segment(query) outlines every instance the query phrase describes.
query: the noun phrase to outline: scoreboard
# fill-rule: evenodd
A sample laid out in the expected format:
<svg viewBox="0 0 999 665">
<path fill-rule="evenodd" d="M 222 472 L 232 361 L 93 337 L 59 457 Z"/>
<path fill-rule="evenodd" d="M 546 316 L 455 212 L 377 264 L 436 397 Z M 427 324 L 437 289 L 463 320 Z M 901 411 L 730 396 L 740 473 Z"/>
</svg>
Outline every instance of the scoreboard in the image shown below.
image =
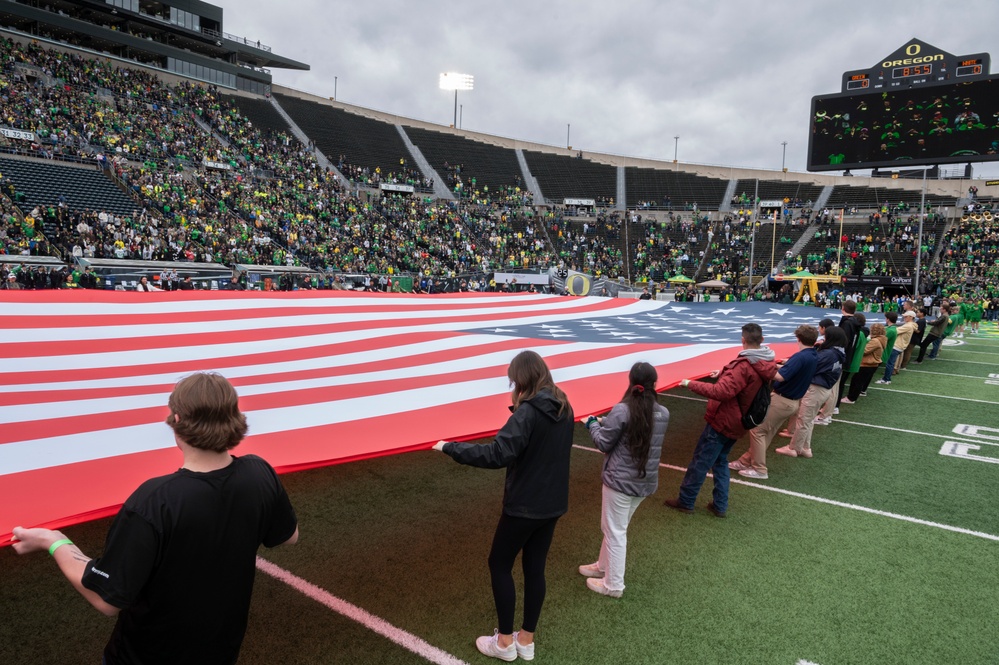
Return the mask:
<svg viewBox="0 0 999 665">
<path fill-rule="evenodd" d="M 990 77 L 990 56 L 986 53 L 956 56 L 914 39 L 872 67 L 843 73 L 841 92 L 812 98 L 808 160 L 808 170 L 813 171 L 900 166 L 905 167 L 951 163 L 999 160 L 999 77 Z"/>
</svg>

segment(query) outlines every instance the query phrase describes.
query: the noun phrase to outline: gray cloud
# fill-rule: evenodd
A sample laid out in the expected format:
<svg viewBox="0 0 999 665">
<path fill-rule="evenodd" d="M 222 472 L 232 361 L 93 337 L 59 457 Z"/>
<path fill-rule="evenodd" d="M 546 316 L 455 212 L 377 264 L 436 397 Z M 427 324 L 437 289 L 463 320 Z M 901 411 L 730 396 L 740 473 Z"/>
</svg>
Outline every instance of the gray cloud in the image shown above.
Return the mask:
<svg viewBox="0 0 999 665">
<path fill-rule="evenodd" d="M 312 72 L 273 71 L 276 83 L 331 97 L 336 75 L 338 97 L 346 102 L 445 125 L 451 123 L 453 96 L 436 88 L 439 71 L 462 71 L 476 76 L 475 91 L 458 94 L 465 129 L 564 146 L 567 123 L 571 123 L 574 148 L 672 160 L 675 134 L 680 136 L 679 155 L 681 161 L 779 169 L 782 141 L 787 141 L 787 167 L 804 171 L 811 96 L 838 91 L 843 71 L 870 67 L 915 36 L 955 55 L 989 50 L 999 7 L 989 0 L 971 0 L 962 4 L 959 17 L 937 2 L 918 0 L 883 7 L 861 2 L 822 3 L 797 0 L 740 0 L 690 1 L 620 0 L 616 2 L 512 0 L 501 4 L 439 2 L 326 3 L 315 0 L 292 0 L 281 3 L 224 0 L 226 30 L 271 44 L 277 53 L 310 63 Z M 976 167 L 978 174 L 999 173 L 999 166 Z"/>
</svg>

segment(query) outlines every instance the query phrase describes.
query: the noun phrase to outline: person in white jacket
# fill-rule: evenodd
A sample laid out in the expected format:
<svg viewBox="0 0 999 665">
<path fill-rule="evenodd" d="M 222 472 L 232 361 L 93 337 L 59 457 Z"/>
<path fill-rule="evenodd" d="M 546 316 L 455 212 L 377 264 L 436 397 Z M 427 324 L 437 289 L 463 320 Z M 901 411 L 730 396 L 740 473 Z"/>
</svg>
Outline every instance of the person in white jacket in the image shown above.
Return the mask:
<svg viewBox="0 0 999 665">
<path fill-rule="evenodd" d="M 604 453 L 601 526 L 603 538 L 598 561 L 579 567 L 579 573 L 588 578 L 587 585 L 592 591 L 616 598 L 623 594 L 628 525 L 637 508 L 645 498 L 656 491 L 658 484 L 658 471 L 664 437 L 669 423 L 669 411 L 658 402 L 655 388 L 658 376 L 654 366 L 640 361 L 630 369 L 628 388 L 622 400 L 602 419 L 590 416 L 585 423 L 597 448 Z"/>
</svg>

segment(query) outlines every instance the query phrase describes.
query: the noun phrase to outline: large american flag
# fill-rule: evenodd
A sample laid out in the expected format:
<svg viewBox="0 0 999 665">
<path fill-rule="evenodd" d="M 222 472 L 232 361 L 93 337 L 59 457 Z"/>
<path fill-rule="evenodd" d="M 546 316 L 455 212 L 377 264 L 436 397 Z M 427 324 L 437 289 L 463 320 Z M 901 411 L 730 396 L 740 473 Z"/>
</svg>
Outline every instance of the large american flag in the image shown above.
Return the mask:
<svg viewBox="0 0 999 665">
<path fill-rule="evenodd" d="M 567 392 L 578 418 L 608 409 L 624 394 L 629 366 L 642 359 L 660 369 L 659 389 L 674 387 L 682 378 L 703 375 L 733 359 L 743 323 L 757 321 L 779 356 L 792 353 L 795 326 L 819 319 L 817 310 L 755 304 L 693 304 L 586 297 L 492 294 L 419 295 L 304 292 L 279 294 L 198 292 L 12 292 L 0 294 L 0 543 L 8 544 L 13 526 L 62 526 L 111 514 L 143 480 L 176 470 L 182 459 L 166 424 L 168 394 L 178 379 L 194 371 L 217 370 L 237 387 L 251 432 L 236 454 L 258 453 L 282 472 L 425 448 L 440 439 L 466 439 L 496 433 L 509 415 L 508 363 L 520 350 L 532 348 L 545 357 L 558 384 Z"/>
</svg>

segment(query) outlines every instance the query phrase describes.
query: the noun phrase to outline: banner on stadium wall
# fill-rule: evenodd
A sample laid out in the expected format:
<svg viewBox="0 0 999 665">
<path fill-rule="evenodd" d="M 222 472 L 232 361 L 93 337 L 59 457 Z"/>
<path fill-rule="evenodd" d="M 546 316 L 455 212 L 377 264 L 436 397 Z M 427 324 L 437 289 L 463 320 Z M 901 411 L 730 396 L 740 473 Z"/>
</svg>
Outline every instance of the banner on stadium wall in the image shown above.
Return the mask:
<svg viewBox="0 0 999 665">
<path fill-rule="evenodd" d="M 891 286 L 903 288 L 910 288 L 914 282 L 912 277 L 870 275 L 846 275 L 846 287 L 855 286 Z"/>
<path fill-rule="evenodd" d="M 595 199 L 589 198 L 565 198 L 563 202 L 564 205 L 575 206 L 583 206 L 594 207 L 596 204 Z"/>
<path fill-rule="evenodd" d="M 548 286 L 551 281 L 550 275 L 547 273 L 542 274 L 532 273 L 512 273 L 496 272 L 493 278 L 498 285 L 505 283 L 513 283 L 514 281 L 518 284 L 531 284 L 543 286 Z"/>
<path fill-rule="evenodd" d="M 551 285 L 556 293 L 567 291 L 569 295 L 580 296 L 593 296 L 616 297 L 619 291 L 628 287 L 616 281 L 603 277 L 598 277 L 572 270 L 552 268 L 550 272 Z"/>
<path fill-rule="evenodd" d="M 218 170 L 231 170 L 232 168 L 231 164 L 205 159 L 203 159 L 202 164 L 207 168 Z"/>
<path fill-rule="evenodd" d="M 657 367 L 659 391 L 674 387 L 684 378 L 703 376 L 730 361 L 741 348 L 740 328 L 749 318 L 761 324 L 769 340 L 792 340 L 795 327 L 814 320 L 814 313 L 756 303 L 699 304 L 527 294 L 472 293 L 432 295 L 307 291 L 281 293 L 202 291 L 119 292 L 85 291 L 0 291 L 0 471 L 0 546 L 9 544 L 13 526 L 59 528 L 112 514 L 144 480 L 175 472 L 182 459 L 166 420 L 168 397 L 177 380 L 195 371 L 218 371 L 234 384 L 249 425 L 249 436 L 234 452 L 260 455 L 282 473 L 428 448 L 437 440 L 468 440 L 494 435 L 509 417 L 508 362 L 523 349 L 542 354 L 579 417 L 611 409 L 626 387 L 628 369 L 639 360 Z M 793 354 L 796 343 L 770 344 L 780 358 Z"/>
<path fill-rule="evenodd" d="M 28 141 L 36 141 L 36 136 L 34 132 L 14 129 L 3 127 L 5 128 L 0 128 L 0 133 L 7 138 Z"/>
<path fill-rule="evenodd" d="M 411 194 L 415 192 L 415 188 L 411 185 L 393 184 L 382 183 L 380 186 L 380 190 L 384 191 L 397 192 L 409 193 Z"/>
</svg>

